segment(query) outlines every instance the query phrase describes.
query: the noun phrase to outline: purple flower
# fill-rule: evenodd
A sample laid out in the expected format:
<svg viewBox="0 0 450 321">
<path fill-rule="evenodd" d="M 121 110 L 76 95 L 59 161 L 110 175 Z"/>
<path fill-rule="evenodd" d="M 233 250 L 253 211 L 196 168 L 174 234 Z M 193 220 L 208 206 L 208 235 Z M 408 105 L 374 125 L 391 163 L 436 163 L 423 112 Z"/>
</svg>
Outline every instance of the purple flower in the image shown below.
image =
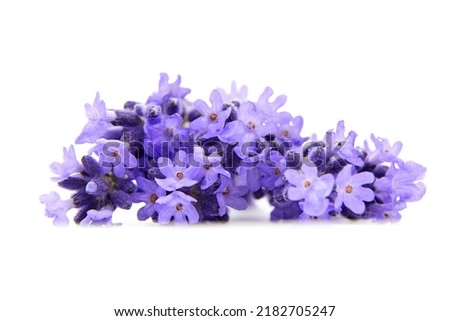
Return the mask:
<svg viewBox="0 0 450 321">
<path fill-rule="evenodd" d="M 375 150 L 372 151 L 369 146 L 366 140 L 364 143 L 367 154 L 366 161 L 372 164 L 379 164 L 385 162 L 398 162 L 399 160 L 397 156 L 400 152 L 403 146 L 402 142 L 396 142 L 391 146 L 388 140 L 383 138 L 376 138 L 372 133 L 371 139 L 375 145 Z"/>
<path fill-rule="evenodd" d="M 113 126 L 111 122 L 115 117 L 115 113 L 112 111 L 107 111 L 106 106 L 104 101 L 100 99 L 100 94 L 97 92 L 93 105 L 85 104 L 86 115 L 89 120 L 76 140 L 76 144 L 89 143 L 93 143 L 100 138 Z"/>
<path fill-rule="evenodd" d="M 277 132 L 277 137 L 283 142 L 290 142 L 298 146 L 304 143 L 308 138 L 301 137 L 300 133 L 303 127 L 303 118 L 300 116 L 295 117 L 289 116 L 289 120 L 287 120 L 279 125 Z"/>
<path fill-rule="evenodd" d="M 200 168 L 191 166 L 192 167 L 186 167 L 186 164 L 174 164 L 174 162 L 168 158 L 160 157 L 158 160 L 159 168 L 161 172 L 165 177 L 165 179 L 155 178 L 157 184 L 167 191 L 174 191 L 183 187 L 189 187 L 199 183 L 197 182 L 199 169 Z M 185 153 L 180 151 L 176 159 L 183 160 Z"/>
<path fill-rule="evenodd" d="M 275 123 L 279 124 L 288 122 L 292 116 L 287 112 L 278 112 L 278 109 L 282 107 L 286 103 L 287 97 L 283 95 L 278 96 L 273 102 L 269 102 L 270 97 L 273 95 L 273 90 L 269 87 L 267 87 L 260 96 L 255 104 L 256 105 L 256 109 L 262 112 L 270 119 Z"/>
<path fill-rule="evenodd" d="M 364 148 L 355 146 L 356 132 L 346 133 L 343 120 L 339 122 L 335 131 L 328 131 L 324 140 L 318 141 L 315 135 L 310 139 L 302 137 L 303 117 L 280 111 L 286 102 L 286 95 L 276 96 L 268 86 L 256 101 L 249 100 L 247 86 L 238 87 L 234 81 L 229 93 L 222 89 L 213 90 L 208 100 L 186 100 L 191 89 L 181 88 L 181 76 L 170 84 L 168 75 L 161 72 L 158 90 L 143 103 L 131 100 L 125 102 L 122 109 L 107 110 L 105 103 L 97 92 L 94 103 L 85 105 L 88 121 L 75 143 L 97 143 L 78 162 L 73 145 L 65 148 L 62 162 L 53 162 L 50 167 L 55 174 L 52 180 L 71 193 L 71 200 L 62 200 L 55 191 L 39 198 L 46 207 L 46 215 L 52 218 L 55 224 L 68 224 L 66 213 L 73 208 L 77 208 L 72 220 L 77 224 L 111 226 L 113 213 L 117 209 L 130 209 L 134 203 L 139 203 L 137 217 L 142 221 L 149 219 L 165 224 L 204 221 L 224 222 L 229 220 L 229 207 L 239 210 L 246 209 L 251 198 L 258 199 L 266 195 L 273 208 L 271 220 L 287 219 L 306 220 L 324 219 L 331 221 L 337 216 L 355 219 L 397 220 L 408 202 L 420 199 L 425 194 L 425 185 L 419 181 L 425 175 L 425 168 L 415 163 L 402 161 L 398 156 L 403 144 L 399 142 L 391 145 L 387 140 L 370 135 L 376 149 L 370 150 L 367 141 Z"/>
<path fill-rule="evenodd" d="M 50 166 L 52 172 L 60 176 L 51 178 L 52 181 L 57 182 L 61 181 L 69 177 L 70 175 L 81 171 L 82 167 L 79 161 L 77 160 L 74 148 L 72 144 L 68 149 L 63 147 L 63 162 L 61 163 L 57 162 L 53 162 Z"/>
<path fill-rule="evenodd" d="M 368 206 L 368 211 L 371 217 L 378 221 L 387 221 L 396 222 L 400 220 L 401 216 L 400 211 L 406 208 L 406 203 L 399 202 L 401 203 L 395 203 L 383 204 L 373 203 Z"/>
<path fill-rule="evenodd" d="M 373 183 L 375 178 L 372 172 L 364 172 L 353 174 L 354 166 L 352 165 L 346 165 L 339 173 L 336 178 L 336 186 L 337 196 L 334 203 L 336 210 L 340 210 L 342 205 L 343 204 L 355 214 L 363 214 L 366 208 L 365 202 L 370 202 L 374 200 L 374 193 L 372 189 L 363 186 L 363 185 Z"/>
<path fill-rule="evenodd" d="M 137 160 L 135 156 L 129 152 L 129 144 L 121 141 L 114 140 L 98 139 L 95 147 L 91 149 L 91 153 L 94 152 L 99 155 L 99 159 L 98 163 L 102 169 L 103 173 L 106 174 L 112 170 L 116 176 L 121 178 L 125 176 L 128 170 L 137 167 Z"/>
<path fill-rule="evenodd" d="M 279 152 L 275 150 L 271 150 L 267 155 L 268 156 L 263 156 L 263 161 L 258 165 L 261 175 L 261 185 L 268 189 L 273 189 L 280 186 L 284 184 L 284 173 L 286 169 L 286 158 L 282 156 Z"/>
<path fill-rule="evenodd" d="M 169 76 L 165 73 L 161 73 L 160 76 L 159 87 L 158 92 L 154 93 L 148 98 L 147 103 L 154 103 L 159 104 L 165 101 L 170 98 L 183 98 L 191 92 L 191 90 L 187 88 L 183 88 L 180 86 L 181 82 L 181 78 L 178 74 L 176 81 L 173 83 L 169 83 Z"/>
<path fill-rule="evenodd" d="M 315 166 L 310 167 L 305 164 L 303 164 L 300 172 L 292 169 L 287 169 L 284 174 L 287 180 L 292 186 L 288 188 L 288 198 L 294 201 L 299 200 L 304 213 L 310 216 L 320 216 L 326 214 L 329 204 L 329 199 L 327 198 L 330 194 L 333 188 L 334 182 L 334 177 L 330 174 L 326 174 L 318 177 L 318 172 Z"/>
<path fill-rule="evenodd" d="M 186 141 L 190 130 L 182 126 L 183 122 L 183 118 L 178 114 L 173 114 L 165 117 L 158 123 L 152 123 L 151 121 L 147 120 L 144 126 L 146 137 L 144 144 L 147 154 L 152 157 L 167 156 L 167 151 L 162 149 L 170 146 L 169 142 L 173 142 L 176 138 L 177 141 Z"/>
<path fill-rule="evenodd" d="M 242 103 L 237 111 L 237 120 L 227 124 L 222 132 L 219 136 L 220 140 L 227 143 L 239 143 L 239 145 L 256 141 L 270 133 L 276 133 L 276 125 L 270 120 L 266 114 L 256 109 L 255 105 L 249 102 Z"/>
<path fill-rule="evenodd" d="M 199 117 L 192 122 L 190 127 L 198 132 L 202 134 L 203 138 L 209 138 L 218 136 L 222 130 L 224 126 L 226 121 L 230 115 L 232 109 L 230 108 L 223 110 L 223 104 L 222 100 L 218 91 L 214 90 L 210 96 L 211 108 L 202 100 L 198 100 L 194 102 L 194 107 L 199 111 L 202 116 Z"/>
<path fill-rule="evenodd" d="M 53 218 L 53 224 L 58 226 L 69 225 L 69 220 L 66 214 L 70 209 L 74 207 L 72 200 L 61 200 L 59 194 L 55 192 L 51 192 L 46 195 L 42 195 L 40 198 L 40 202 L 46 206 L 45 215 L 50 218 Z"/>
<path fill-rule="evenodd" d="M 92 209 L 87 211 L 87 216 L 82 220 L 80 224 L 84 225 L 111 226 L 113 225 L 112 222 L 113 209 L 108 207 L 104 207 L 106 208 L 99 210 Z"/>
<path fill-rule="evenodd" d="M 194 198 L 183 193 L 179 191 L 175 191 L 168 195 L 160 198 L 157 200 L 157 204 L 159 204 L 158 211 L 158 222 L 162 224 L 168 224 L 173 217 L 175 223 L 186 223 L 187 221 L 190 223 L 197 223 L 199 220 L 199 215 L 197 211 L 192 203 L 197 202 Z"/>
<path fill-rule="evenodd" d="M 242 150 L 240 146 L 236 146 L 233 150 L 239 158 L 241 158 L 240 166 L 237 167 L 235 171 L 235 184 L 239 186 L 247 186 L 251 192 L 257 192 L 261 187 L 261 173 L 260 169 L 258 165 L 260 163 L 263 156 L 257 153 L 255 148 L 251 146 L 246 150 Z"/>
<path fill-rule="evenodd" d="M 242 86 L 238 89 L 235 81 L 233 81 L 231 85 L 231 89 L 230 93 L 225 92 L 225 90 L 221 88 L 216 89 L 220 95 L 222 100 L 224 104 L 234 105 L 235 107 L 239 107 L 241 103 L 247 100 L 248 90 L 247 86 Z"/>
<path fill-rule="evenodd" d="M 395 201 L 400 202 L 411 202 L 420 200 L 424 196 L 426 189 L 425 185 L 421 182 L 417 182 L 425 177 L 426 168 L 412 161 L 407 161 L 398 165 L 392 165 L 387 172 L 385 177 L 376 180 L 374 185 L 378 196 L 378 194 L 382 194 L 386 203 Z"/>
<path fill-rule="evenodd" d="M 298 219 L 302 213 L 302 211 L 299 206 L 299 202 L 286 202 L 285 204 L 279 205 L 274 205 L 274 208 L 271 213 L 270 220 L 273 221 L 285 220 Z"/>
<path fill-rule="evenodd" d="M 205 189 L 211 186 L 219 179 L 219 175 L 224 176 L 230 178 L 230 173 L 222 167 L 221 161 L 222 157 L 215 155 L 206 156 L 203 148 L 196 146 L 194 149 L 193 157 L 195 164 L 195 166 L 199 166 L 199 168 L 196 179 L 197 181 L 201 181 L 201 189 Z"/>
<path fill-rule="evenodd" d="M 161 197 L 166 196 L 166 191 L 160 187 L 153 181 L 146 179 L 142 177 L 138 177 L 136 180 L 140 191 L 133 194 L 132 195 L 133 202 L 137 203 L 139 202 L 143 202 L 147 204 L 138 210 L 137 216 L 140 221 L 144 221 L 154 215 L 157 209 L 157 205 L 156 201 Z"/>
<path fill-rule="evenodd" d="M 348 162 L 357 166 L 361 168 L 364 164 L 363 160 L 359 157 L 360 153 L 354 146 L 355 141 L 357 134 L 353 131 L 349 131 L 347 138 L 345 135 L 345 128 L 344 121 L 339 121 L 337 125 L 336 132 L 331 132 L 332 142 L 332 149 L 336 148 L 338 155 Z"/>
<path fill-rule="evenodd" d="M 227 206 L 228 206 L 237 210 L 245 210 L 248 205 L 245 197 L 248 193 L 248 188 L 244 186 L 235 186 L 232 179 L 222 177 L 220 186 L 215 193 L 216 195 L 219 206 L 219 214 L 222 216 L 227 213 Z"/>
</svg>

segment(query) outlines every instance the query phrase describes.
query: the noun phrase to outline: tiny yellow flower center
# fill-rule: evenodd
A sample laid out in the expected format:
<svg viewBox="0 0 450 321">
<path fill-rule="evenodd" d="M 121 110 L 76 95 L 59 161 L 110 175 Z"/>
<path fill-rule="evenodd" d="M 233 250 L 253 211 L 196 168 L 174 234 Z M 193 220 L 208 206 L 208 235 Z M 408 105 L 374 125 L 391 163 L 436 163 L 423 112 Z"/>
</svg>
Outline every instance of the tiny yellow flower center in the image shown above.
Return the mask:
<svg viewBox="0 0 450 321">
<path fill-rule="evenodd" d="M 179 211 L 183 210 L 184 207 L 183 204 L 181 204 L 181 203 L 176 206 L 177 211 Z"/>
<path fill-rule="evenodd" d="M 216 121 L 218 117 L 219 116 L 215 113 L 211 113 L 209 117 L 211 121 Z"/>
<path fill-rule="evenodd" d="M 158 196 L 156 194 L 152 194 L 150 197 L 150 201 L 151 203 L 155 203 L 158 199 Z"/>
<path fill-rule="evenodd" d="M 353 189 L 353 187 L 349 185 L 347 185 L 345 189 L 345 192 L 349 194 L 352 193 Z"/>
<path fill-rule="evenodd" d="M 184 174 L 181 172 L 177 172 L 176 177 L 181 180 L 182 179 L 184 178 Z"/>
<path fill-rule="evenodd" d="M 256 129 L 256 124 L 254 122 L 250 121 L 249 121 L 247 125 L 249 129 L 254 130 Z"/>
<path fill-rule="evenodd" d="M 310 187 L 311 183 L 309 180 L 306 180 L 304 183 L 304 187 L 306 188 Z"/>
<path fill-rule="evenodd" d="M 274 173 L 275 175 L 279 175 L 281 172 L 281 171 L 278 167 L 274 169 Z"/>
</svg>

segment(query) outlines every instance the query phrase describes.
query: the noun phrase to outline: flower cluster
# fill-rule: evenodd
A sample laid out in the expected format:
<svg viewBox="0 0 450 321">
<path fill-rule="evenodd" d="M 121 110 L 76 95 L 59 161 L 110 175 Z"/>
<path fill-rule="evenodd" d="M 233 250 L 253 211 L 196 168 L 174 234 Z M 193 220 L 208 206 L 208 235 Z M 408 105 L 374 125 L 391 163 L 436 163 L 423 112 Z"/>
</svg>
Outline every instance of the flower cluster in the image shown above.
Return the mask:
<svg viewBox="0 0 450 321">
<path fill-rule="evenodd" d="M 171 84 L 166 74 L 161 74 L 159 89 L 144 102 L 127 101 L 122 109 L 108 109 L 98 93 L 93 103 L 85 105 L 88 122 L 75 142 L 79 144 L 92 144 L 89 152 L 79 160 L 76 156 L 74 147 L 64 148 L 63 163 L 54 162 L 50 167 L 55 175 L 52 179 L 61 187 L 73 191 L 70 199 L 62 200 L 56 191 L 40 197 L 46 208 L 45 213 L 56 224 L 69 224 L 67 213 L 75 208 L 74 222 L 81 225 L 112 225 L 113 212 L 118 208 L 129 209 L 134 205 L 138 207 L 137 218 L 142 221 L 150 219 L 159 223 L 195 223 L 203 221 L 228 221 L 228 209 L 246 210 L 252 199 L 267 196 L 272 207 L 271 220 L 290 219 L 334 219 L 341 217 L 354 219 L 398 220 L 407 203 L 421 199 L 425 192 L 425 186 L 422 182 L 426 169 L 417 163 L 401 160 L 398 155 L 403 145 L 399 142 L 392 145 L 385 139 L 371 136 L 373 148 L 366 142 L 363 148 L 355 146 L 356 133 L 352 131 L 346 133 L 343 120 L 339 122 L 336 129 L 326 133 L 324 139 L 309 138 L 302 135 L 303 118 L 280 110 L 286 102 L 286 96 L 273 97 L 272 88 L 266 88 L 256 101 L 248 100 L 246 86 L 238 88 L 233 81 L 230 93 L 220 89 L 213 90 L 207 102 L 202 100 L 190 101 L 186 97 L 191 91 L 180 86 L 181 77 Z"/>
</svg>

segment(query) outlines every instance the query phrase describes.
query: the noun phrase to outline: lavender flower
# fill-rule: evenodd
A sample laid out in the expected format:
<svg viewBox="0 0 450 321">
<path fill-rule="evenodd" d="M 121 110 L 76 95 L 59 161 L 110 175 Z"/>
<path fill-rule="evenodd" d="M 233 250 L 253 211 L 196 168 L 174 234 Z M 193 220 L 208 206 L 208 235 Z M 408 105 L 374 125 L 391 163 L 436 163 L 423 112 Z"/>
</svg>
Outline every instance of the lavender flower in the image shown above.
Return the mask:
<svg viewBox="0 0 450 321">
<path fill-rule="evenodd" d="M 363 214 L 366 208 L 365 202 L 369 202 L 374 200 L 374 192 L 372 189 L 362 186 L 364 185 L 372 183 L 375 179 L 374 175 L 369 172 L 361 172 L 353 175 L 354 167 L 351 165 L 346 165 L 336 177 L 336 186 L 337 196 L 334 202 L 334 205 L 337 210 L 341 210 L 342 203 L 355 214 Z"/>
<path fill-rule="evenodd" d="M 337 125 L 336 132 L 331 132 L 332 140 L 332 148 L 338 147 L 338 155 L 343 159 L 348 162 L 357 166 L 362 167 L 364 164 L 363 160 L 360 158 L 360 154 L 359 150 L 354 147 L 355 140 L 358 135 L 353 131 L 349 131 L 347 138 L 345 135 L 345 128 L 344 121 L 339 121 Z"/>
<path fill-rule="evenodd" d="M 169 83 L 169 77 L 165 72 L 160 74 L 159 88 L 158 92 L 153 93 L 147 100 L 147 106 L 152 104 L 162 106 L 163 112 L 167 115 L 172 115 L 178 113 L 183 113 L 184 107 L 184 100 L 185 96 L 189 94 L 191 90 L 187 88 L 183 88 L 180 86 L 181 82 L 181 78 L 178 74 L 176 81 L 173 83 Z"/>
<path fill-rule="evenodd" d="M 303 125 L 303 118 L 300 116 L 293 117 L 289 115 L 285 120 L 287 121 L 281 123 L 277 128 L 277 134 L 280 140 L 281 141 L 287 143 L 291 143 L 298 146 L 304 143 L 308 139 L 301 137 L 301 132 Z"/>
<path fill-rule="evenodd" d="M 208 188 L 214 184 L 218 180 L 221 175 L 230 179 L 230 173 L 224 169 L 221 163 L 222 156 L 214 155 L 206 156 L 203 148 L 196 146 L 194 148 L 193 159 L 196 166 L 199 166 L 199 170 L 197 171 L 197 175 L 196 180 L 201 182 L 201 188 L 204 189 Z"/>
<path fill-rule="evenodd" d="M 158 92 L 154 93 L 148 98 L 147 103 L 158 103 L 166 99 L 174 97 L 179 98 L 183 98 L 191 92 L 191 90 L 187 88 L 183 88 L 180 86 L 181 82 L 181 76 L 178 75 L 176 81 L 173 83 L 169 83 L 169 76 L 165 73 L 161 73 L 160 76 L 159 87 Z"/>
<path fill-rule="evenodd" d="M 219 92 L 213 91 L 210 97 L 211 107 L 208 106 L 204 101 L 200 100 L 194 101 L 194 106 L 199 112 L 202 116 L 194 120 L 191 124 L 191 128 L 202 134 L 203 138 L 209 138 L 218 136 L 221 132 L 231 112 L 231 108 L 223 109 L 223 104 Z"/>
<path fill-rule="evenodd" d="M 315 166 L 310 167 L 304 164 L 301 168 L 301 172 L 295 170 L 289 169 L 284 173 L 287 180 L 292 185 L 288 190 L 288 199 L 295 201 L 301 200 L 300 201 L 304 213 L 310 216 L 320 216 L 325 215 L 329 205 L 329 201 L 328 197 L 333 189 L 334 179 L 331 174 L 326 174 L 322 176 L 318 176 L 318 172 Z"/>
<path fill-rule="evenodd" d="M 383 177 L 377 180 L 374 185 L 377 192 L 383 192 L 385 198 L 387 193 L 390 201 L 396 200 L 400 202 L 412 202 L 420 200 L 424 195 L 426 191 L 425 185 L 418 181 L 424 178 L 426 170 L 426 168 L 419 164 L 409 161 L 404 163 L 403 163 L 396 168 L 396 166 L 391 166 L 387 172 L 385 177 Z"/>
<path fill-rule="evenodd" d="M 147 204 L 138 210 L 137 216 L 140 221 L 145 221 L 156 213 L 158 204 L 155 202 L 161 197 L 166 196 L 166 191 L 162 188 L 157 185 L 154 181 L 146 179 L 142 177 L 139 177 L 136 179 L 138 187 L 140 191 L 134 193 L 132 197 L 133 201 L 137 203 L 142 202 Z"/>
<path fill-rule="evenodd" d="M 370 149 L 366 141 L 363 148 L 354 145 L 357 135 L 353 130 L 346 134 L 343 120 L 339 122 L 335 131 L 329 131 L 321 142 L 313 134 L 312 138 L 302 137 L 303 118 L 279 110 L 286 104 L 286 95 L 273 98 L 273 90 L 268 86 L 255 102 L 249 99 L 246 85 L 238 88 L 233 81 L 229 94 L 222 89 L 212 90 L 208 103 L 199 99 L 192 104 L 186 98 L 191 89 L 181 87 L 181 76 L 170 84 L 168 74 L 161 73 L 158 89 L 144 103 L 126 101 L 123 110 L 107 110 L 104 102 L 97 93 L 94 103 L 85 105 L 88 121 L 75 143 L 96 143 L 78 162 L 73 145 L 65 149 L 62 162 L 53 162 L 50 167 L 55 176 L 52 180 L 71 193 L 70 199 L 62 200 L 56 192 L 41 196 L 40 200 L 45 206 L 45 213 L 57 225 L 68 225 L 70 209 L 75 208 L 74 223 L 85 226 L 112 226 L 116 208 L 129 209 L 136 203 L 138 221 L 151 220 L 163 224 L 171 223 L 224 222 L 229 220 L 229 209 L 245 210 L 253 198 L 258 199 L 267 195 L 272 209 L 270 220 L 307 220 L 319 218 L 330 222 L 340 218 L 357 219 L 373 219 L 379 221 L 397 221 L 408 203 L 422 198 L 426 189 L 422 182 L 426 169 L 417 163 L 403 161 L 399 156 L 402 146 L 401 142 L 390 144 L 388 140 L 370 135 L 376 149 Z"/>
<path fill-rule="evenodd" d="M 221 183 L 215 194 L 216 195 L 219 207 L 219 213 L 221 216 L 227 213 L 227 206 L 237 210 L 244 210 L 247 208 L 248 204 L 245 198 L 248 192 L 248 188 L 244 186 L 235 186 L 232 180 L 228 178 L 222 177 L 221 179 Z"/>
<path fill-rule="evenodd" d="M 263 161 L 259 163 L 259 168 L 261 175 L 261 185 L 265 188 L 272 190 L 278 187 L 283 185 L 284 181 L 284 173 L 286 169 L 286 158 L 279 153 L 277 150 L 272 150 L 267 153 L 267 156 L 263 156 Z"/>
<path fill-rule="evenodd" d="M 137 160 L 135 156 L 129 152 L 129 148 L 128 144 L 121 141 L 114 140 L 98 139 L 96 145 L 91 151 L 97 153 L 99 156 L 99 163 L 102 169 L 103 173 L 107 173 L 111 171 L 118 177 L 124 177 L 129 169 L 135 168 L 137 165 Z"/>
<path fill-rule="evenodd" d="M 199 168 L 191 166 L 192 167 L 186 167 L 186 164 L 182 164 L 178 165 L 168 158 L 162 157 L 157 161 L 160 165 L 159 168 L 161 172 L 165 177 L 164 179 L 155 178 L 156 183 L 160 186 L 167 191 L 174 191 L 179 189 L 183 187 L 190 187 L 198 183 L 198 176 Z"/>
<path fill-rule="evenodd" d="M 73 209 L 73 204 L 71 200 L 62 201 L 58 193 L 54 192 L 50 192 L 50 193 L 46 195 L 42 195 L 40 198 L 40 202 L 46 206 L 45 215 L 50 218 L 53 218 L 53 224 L 60 226 L 67 225 L 69 224 L 69 220 L 66 214 L 72 207 Z"/>
<path fill-rule="evenodd" d="M 189 133 L 188 129 L 183 127 L 183 118 L 178 114 L 163 117 L 158 123 L 154 123 L 149 119 L 144 126 L 146 137 L 144 141 L 144 146 L 148 155 L 152 157 L 168 156 L 169 152 L 169 148 L 173 146 L 172 142 L 186 141 Z"/>
<path fill-rule="evenodd" d="M 62 163 L 57 162 L 53 162 L 50 166 L 52 172 L 60 176 L 56 177 L 52 177 L 51 180 L 55 182 L 58 182 L 67 178 L 72 174 L 80 171 L 82 167 L 80 163 L 77 159 L 73 145 L 70 145 L 69 149 L 63 147 L 63 154 L 64 154 Z"/>
<path fill-rule="evenodd" d="M 199 216 L 197 211 L 192 203 L 197 201 L 196 199 L 181 192 L 176 191 L 164 197 L 159 198 L 156 202 L 160 205 L 158 209 L 158 222 L 162 224 L 167 224 L 173 219 L 175 223 L 179 224 L 188 222 L 191 223 L 197 223 L 199 220 Z"/>
<path fill-rule="evenodd" d="M 86 115 L 89 120 L 76 140 L 76 144 L 89 143 L 93 143 L 100 138 L 113 126 L 111 122 L 115 117 L 115 113 L 111 111 L 106 111 L 106 106 L 104 101 L 100 99 L 100 94 L 97 92 L 95 99 L 93 104 L 85 104 Z"/>
<path fill-rule="evenodd" d="M 274 123 L 270 121 L 267 115 L 256 109 L 255 105 L 249 102 L 243 102 L 240 106 L 237 112 L 237 120 L 227 124 L 219 137 L 223 142 L 230 143 L 238 143 L 241 145 L 245 143 L 254 142 L 258 139 L 267 135 L 268 134 L 276 132 L 276 127 Z"/>
<path fill-rule="evenodd" d="M 112 219 L 113 209 L 111 208 L 104 208 L 100 210 L 97 210 L 94 209 L 87 211 L 87 216 L 81 221 L 81 225 L 86 225 L 108 226 L 112 225 Z"/>
<path fill-rule="evenodd" d="M 394 162 L 399 161 L 397 157 L 401 151 L 403 145 L 400 141 L 391 146 L 388 140 L 383 138 L 377 138 L 372 133 L 371 139 L 375 145 L 375 150 L 372 151 L 369 147 L 367 141 L 365 141 L 365 149 L 367 152 L 367 156 L 366 161 L 371 164 L 379 164 L 385 162 Z"/>
<path fill-rule="evenodd" d="M 239 107 L 241 103 L 247 100 L 248 90 L 247 86 L 242 86 L 238 89 L 235 81 L 233 81 L 231 85 L 231 89 L 229 93 L 225 92 L 225 90 L 221 88 L 216 89 L 220 95 L 222 100 L 225 105 Z"/>
<path fill-rule="evenodd" d="M 287 97 L 284 95 L 278 96 L 273 102 L 269 102 L 270 97 L 273 95 L 273 90 L 268 86 L 263 92 L 258 99 L 256 103 L 256 108 L 266 115 L 268 119 L 271 119 L 274 123 L 281 124 L 288 122 L 292 116 L 287 112 L 279 112 L 278 109 L 282 107 L 286 103 Z"/>
</svg>

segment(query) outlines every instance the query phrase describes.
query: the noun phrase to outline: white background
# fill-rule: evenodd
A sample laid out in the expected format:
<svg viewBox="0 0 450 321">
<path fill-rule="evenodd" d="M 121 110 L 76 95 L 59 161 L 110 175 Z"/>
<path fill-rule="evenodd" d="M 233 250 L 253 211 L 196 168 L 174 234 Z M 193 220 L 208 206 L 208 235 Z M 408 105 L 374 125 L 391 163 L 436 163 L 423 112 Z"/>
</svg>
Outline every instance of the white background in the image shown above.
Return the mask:
<svg viewBox="0 0 450 321">
<path fill-rule="evenodd" d="M 0 320 L 114 320 L 113 308 L 175 307 L 245 307 L 253 310 L 258 305 L 336 305 L 333 320 L 448 320 L 449 278 L 448 151 L 447 119 L 442 112 L 449 108 L 450 62 L 450 10 L 444 1 L 301 1 L 106 1 L 67 2 L 57 1 L 5 1 L 0 4 L 0 103 L 2 146 L 1 158 L 0 285 Z M 208 98 L 209 91 L 217 86 L 228 87 L 232 80 L 249 85 L 251 98 L 256 98 L 267 84 L 277 93 L 288 95 L 287 110 L 305 117 L 304 134 L 323 133 L 344 118 L 348 128 L 359 132 L 359 144 L 372 133 L 404 142 L 403 158 L 424 164 L 429 169 L 425 180 L 429 190 L 423 200 L 409 206 L 399 224 L 271 224 L 249 219 L 218 226 L 162 227 L 149 223 L 129 225 L 116 229 L 55 229 L 44 215 L 38 196 L 55 188 L 49 181 L 48 163 L 62 158 L 62 147 L 72 144 L 85 122 L 83 104 L 92 101 L 98 89 L 109 107 L 116 108 L 131 99 L 144 101 L 157 87 L 160 72 L 168 72 L 172 78 L 181 73 L 185 85 L 192 89 L 191 99 Z M 241 216 L 269 217 L 269 208 L 263 203 L 250 214 L 236 213 Z M 118 220 L 133 221 L 135 211 L 118 215 Z"/>
</svg>

